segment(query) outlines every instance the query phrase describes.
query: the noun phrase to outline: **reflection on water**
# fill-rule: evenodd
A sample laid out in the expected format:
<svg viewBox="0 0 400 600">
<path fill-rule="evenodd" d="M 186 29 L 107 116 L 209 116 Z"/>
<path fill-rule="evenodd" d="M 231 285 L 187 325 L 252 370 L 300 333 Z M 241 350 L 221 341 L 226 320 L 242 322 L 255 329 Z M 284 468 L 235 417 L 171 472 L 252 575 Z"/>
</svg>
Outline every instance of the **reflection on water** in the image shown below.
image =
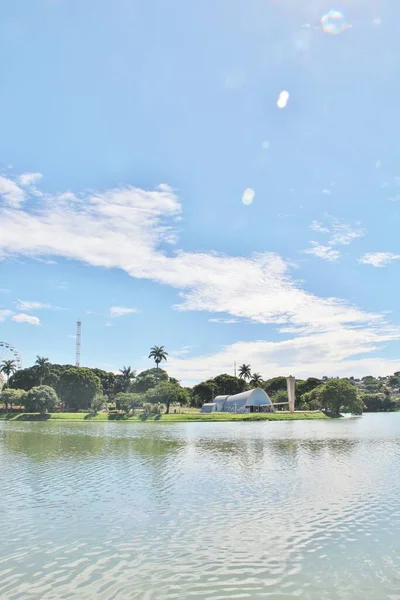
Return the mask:
<svg viewBox="0 0 400 600">
<path fill-rule="evenodd" d="M 400 596 L 400 509 L 400 413 L 326 422 L 142 424 L 104 423 L 0 423 L 1 490 L 0 597 L 7 600 L 22 599 L 187 599 L 273 598 L 334 599 L 394 599 Z"/>
</svg>

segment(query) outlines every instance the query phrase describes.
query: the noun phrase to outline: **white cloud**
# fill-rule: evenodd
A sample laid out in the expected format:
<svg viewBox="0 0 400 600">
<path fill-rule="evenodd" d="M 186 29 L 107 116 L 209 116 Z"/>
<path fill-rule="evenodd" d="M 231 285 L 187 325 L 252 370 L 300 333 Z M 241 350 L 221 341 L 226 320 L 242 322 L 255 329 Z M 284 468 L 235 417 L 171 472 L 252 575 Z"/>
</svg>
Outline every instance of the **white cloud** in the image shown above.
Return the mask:
<svg viewBox="0 0 400 600">
<path fill-rule="evenodd" d="M 244 319 L 256 323 L 272 325 L 291 339 L 265 347 L 268 351 L 259 356 L 252 366 L 260 366 L 265 358 L 267 364 L 275 349 L 292 347 L 293 355 L 279 365 L 276 358 L 266 376 L 284 368 L 296 371 L 294 367 L 326 370 L 345 367 L 343 361 L 355 359 L 360 352 L 371 352 L 390 339 L 400 339 L 400 332 L 386 325 L 384 315 L 369 313 L 337 298 L 317 296 L 305 290 L 302 285 L 291 276 L 289 264 L 275 253 L 266 252 L 244 258 L 208 252 L 163 251 L 165 240 L 175 232 L 171 224 L 181 212 L 181 205 L 175 193 L 168 188 L 149 191 L 129 187 L 110 190 L 99 194 L 91 193 L 71 201 L 60 200 L 59 196 L 44 196 L 32 211 L 0 207 L 0 254 L 16 256 L 41 257 L 58 256 L 81 261 L 89 265 L 123 270 L 131 276 L 171 286 L 179 290 L 179 302 L 174 308 L 181 311 L 206 311 L 214 315 L 229 315 L 225 318 Z M 347 230 L 329 223 L 329 232 L 336 245 L 348 244 L 353 238 Z M 322 251 L 333 259 L 338 248 L 327 245 Z M 212 367 L 212 359 L 206 357 L 202 365 L 211 364 L 212 369 L 222 367 L 219 358 Z M 346 356 L 342 356 L 344 342 L 347 350 Z M 311 361 L 309 347 L 315 350 Z M 316 242 L 311 251 L 319 251 Z M 332 352 L 342 357 L 333 359 Z M 243 360 L 250 358 L 242 352 Z M 338 330 L 344 337 L 338 337 Z"/>
<path fill-rule="evenodd" d="M 41 180 L 43 174 L 39 173 L 23 173 L 18 177 L 18 181 L 20 185 L 25 186 L 29 186 L 33 185 L 37 183 Z"/>
<path fill-rule="evenodd" d="M 6 319 L 13 315 L 13 311 L 6 309 L 1 309 L 0 307 L 0 322 L 2 322 Z"/>
<path fill-rule="evenodd" d="M 332 248 L 336 246 L 342 246 L 350 244 L 356 239 L 365 235 L 366 231 L 359 222 L 353 223 L 347 222 L 329 215 L 325 215 L 325 224 L 315 220 L 311 222 L 310 229 L 318 233 L 325 234 L 329 234 L 330 238 L 326 245 L 322 245 L 315 241 L 310 241 L 312 248 L 303 251 L 307 254 L 310 254 L 327 261 L 336 261 L 341 255 L 339 250 Z"/>
<path fill-rule="evenodd" d="M 22 204 L 26 198 L 25 192 L 13 181 L 0 175 L 0 199 L 2 197 L 6 205 L 14 208 L 18 208 Z"/>
<path fill-rule="evenodd" d="M 321 233 L 329 233 L 330 229 L 319 222 L 314 220 L 311 224 L 310 227 L 311 230 Z"/>
<path fill-rule="evenodd" d="M 311 241 L 312 248 L 305 250 L 304 249 L 304 253 L 309 254 L 328 261 L 333 261 L 338 260 L 340 256 L 340 252 L 334 249 L 329 246 L 320 245 L 315 241 Z"/>
<path fill-rule="evenodd" d="M 281 109 L 286 107 L 289 99 L 289 92 L 285 90 L 284 90 L 280 92 L 277 102 L 277 107 Z"/>
<path fill-rule="evenodd" d="M 114 306 L 112 307 L 111 307 L 109 311 L 109 315 L 112 317 L 117 317 L 124 316 L 129 314 L 133 314 L 138 312 L 137 308 L 130 307 Z"/>
<path fill-rule="evenodd" d="M 26 323 L 37 326 L 41 324 L 39 318 L 31 315 L 24 314 L 24 313 L 13 315 L 11 320 L 17 323 Z"/>
<path fill-rule="evenodd" d="M 28 312 L 36 310 L 56 309 L 57 307 L 52 306 L 51 304 L 34 301 L 30 301 L 18 300 L 16 303 L 16 308 L 21 311 L 25 311 Z"/>
<path fill-rule="evenodd" d="M 234 324 L 239 322 L 239 320 L 238 319 L 230 318 L 211 318 L 207 321 L 214 323 L 223 324 Z"/>
<path fill-rule="evenodd" d="M 6 288 L 0 288 L 0 293 L 10 293 L 11 291 L 10 289 Z"/>
<path fill-rule="evenodd" d="M 371 265 L 375 267 L 384 267 L 392 261 L 400 259 L 400 254 L 395 254 L 388 252 L 377 252 L 373 253 L 368 253 L 359 259 L 359 262 L 363 264 L 367 264 Z"/>
<path fill-rule="evenodd" d="M 252 204 L 253 201 L 255 196 L 255 191 L 251 188 L 247 188 L 244 192 L 242 198 L 242 200 L 243 204 L 248 205 Z"/>
<path fill-rule="evenodd" d="M 171 376 L 178 377 L 186 383 L 190 384 L 207 379 L 221 373 L 232 373 L 233 362 L 250 364 L 253 372 L 260 372 L 264 378 L 293 374 L 298 378 L 332 376 L 363 376 L 367 374 L 379 375 L 392 373 L 398 369 L 398 360 L 378 358 L 371 355 L 383 341 L 390 339 L 395 340 L 399 339 L 399 330 L 395 328 L 381 331 L 367 328 L 366 330 L 341 330 L 296 337 L 290 340 L 274 342 L 269 341 L 241 342 L 226 346 L 216 353 L 200 356 L 191 356 L 190 358 L 170 357 L 168 370 Z"/>
</svg>

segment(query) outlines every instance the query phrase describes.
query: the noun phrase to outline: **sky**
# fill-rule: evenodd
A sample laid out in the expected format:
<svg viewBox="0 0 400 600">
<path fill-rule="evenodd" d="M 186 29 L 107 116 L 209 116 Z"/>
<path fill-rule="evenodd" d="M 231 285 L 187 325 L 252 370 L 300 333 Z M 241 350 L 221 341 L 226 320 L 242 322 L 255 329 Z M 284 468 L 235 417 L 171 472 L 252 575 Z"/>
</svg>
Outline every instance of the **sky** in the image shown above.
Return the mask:
<svg viewBox="0 0 400 600">
<path fill-rule="evenodd" d="M 0 13 L 0 340 L 16 347 L 24 366 L 30 366 L 40 354 L 55 363 L 74 364 L 76 321 L 82 320 L 81 365 L 115 371 L 129 365 L 138 371 L 151 367 L 150 346 L 163 344 L 169 353 L 168 373 L 189 386 L 223 372 L 233 373 L 235 362 L 248 364 L 265 378 L 289 374 L 299 377 L 386 375 L 400 369 L 400 245 L 399 241 L 400 209 L 399 118 L 400 4 L 382 0 L 344 0 L 333 5 L 322 0 L 212 0 L 1 0 Z M 0 348 L 0 360 L 8 352 Z"/>
</svg>

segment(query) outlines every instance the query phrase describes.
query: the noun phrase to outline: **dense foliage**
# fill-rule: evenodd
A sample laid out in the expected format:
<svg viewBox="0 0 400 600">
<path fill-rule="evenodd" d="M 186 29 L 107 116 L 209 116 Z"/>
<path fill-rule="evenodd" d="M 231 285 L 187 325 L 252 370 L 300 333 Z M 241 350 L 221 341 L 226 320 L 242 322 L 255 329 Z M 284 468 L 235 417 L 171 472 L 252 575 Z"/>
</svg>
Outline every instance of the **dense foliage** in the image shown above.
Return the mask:
<svg viewBox="0 0 400 600">
<path fill-rule="evenodd" d="M 54 410 L 59 400 L 55 391 L 52 387 L 45 385 L 40 385 L 33 388 L 26 393 L 24 401 L 25 409 L 28 412 L 36 413 L 37 412 L 43 414 Z"/>
<path fill-rule="evenodd" d="M 138 373 L 129 366 L 123 367 L 118 374 L 95 368 L 77 368 L 71 365 L 51 364 L 46 357 L 38 357 L 32 367 L 13 372 L 9 365 L 4 365 L 8 376 L 8 382 L 0 395 L 0 400 L 6 410 L 16 406 L 25 406 L 29 399 L 25 393 L 39 386 L 52 388 L 60 400 L 62 410 L 90 410 L 94 412 L 105 409 L 127 412 L 132 409 L 147 407 L 147 411 L 160 411 L 162 406 L 168 412 L 172 405 L 199 407 L 220 395 L 234 395 L 258 386 L 268 394 L 274 404 L 288 403 L 286 377 L 281 376 L 264 380 L 260 373 L 252 373 L 249 364 L 242 364 L 238 369 L 239 377 L 223 373 L 189 388 L 182 387 L 179 381 L 168 376 L 167 372 L 160 368 L 160 362 L 168 357 L 163 347 L 154 346 L 150 353 L 157 366 Z M 390 376 L 378 378 L 367 376 L 361 379 L 352 377 L 343 379 L 323 377 L 319 379 L 313 377 L 296 381 L 296 408 L 303 410 L 324 410 L 334 415 L 341 412 L 386 411 L 400 409 L 400 370 Z M 279 409 L 287 410 L 284 404 Z"/>
</svg>

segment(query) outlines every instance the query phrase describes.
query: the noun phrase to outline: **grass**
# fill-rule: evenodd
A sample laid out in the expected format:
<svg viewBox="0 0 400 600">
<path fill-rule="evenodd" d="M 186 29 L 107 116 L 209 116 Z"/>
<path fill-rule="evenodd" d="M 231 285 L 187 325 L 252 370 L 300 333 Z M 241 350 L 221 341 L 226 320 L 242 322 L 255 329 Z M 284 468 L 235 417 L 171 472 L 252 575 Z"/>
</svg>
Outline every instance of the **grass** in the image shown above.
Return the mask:
<svg viewBox="0 0 400 600">
<path fill-rule="evenodd" d="M 148 415 L 141 414 L 132 416 L 128 416 L 123 414 L 116 414 L 98 413 L 96 416 L 89 413 L 49 413 L 44 415 L 33 413 L 0 413 L 0 420 L 19 421 L 33 421 L 98 422 L 120 421 L 127 422 L 215 422 L 240 421 L 282 421 L 305 420 L 327 419 L 328 417 L 321 412 L 299 412 L 291 413 L 286 412 L 242 414 L 220 413 L 209 414 L 191 413 L 183 413 L 156 415 Z"/>
</svg>

